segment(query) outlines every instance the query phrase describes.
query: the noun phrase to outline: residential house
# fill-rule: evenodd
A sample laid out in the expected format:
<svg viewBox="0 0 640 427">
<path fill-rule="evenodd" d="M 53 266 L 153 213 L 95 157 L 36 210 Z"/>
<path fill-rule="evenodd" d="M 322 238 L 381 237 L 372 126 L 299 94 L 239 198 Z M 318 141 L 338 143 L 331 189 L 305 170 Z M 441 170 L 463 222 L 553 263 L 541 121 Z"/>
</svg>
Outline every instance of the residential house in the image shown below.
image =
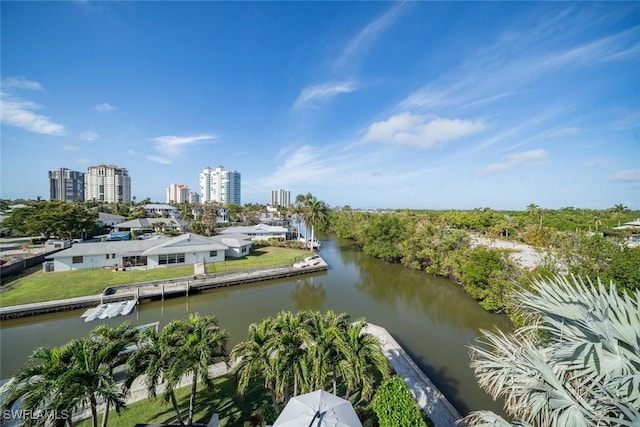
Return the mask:
<svg viewBox="0 0 640 427">
<path fill-rule="evenodd" d="M 183 232 L 186 230 L 185 224 L 174 218 L 140 218 L 117 224 L 114 229 L 118 231 L 128 231 L 137 232 L 153 230 L 157 232 L 166 232 L 170 231 Z"/>
<path fill-rule="evenodd" d="M 221 231 L 222 235 L 231 234 L 242 234 L 248 236 L 252 241 L 267 240 L 272 238 L 286 240 L 288 231 L 286 228 L 279 226 L 274 226 L 263 224 L 259 224 L 254 226 L 237 226 L 229 227 Z"/>
<path fill-rule="evenodd" d="M 99 216 L 98 221 L 100 226 L 106 228 L 112 228 L 116 225 L 124 222 L 128 219 L 125 216 L 107 213 L 99 212 L 98 215 Z"/>
<path fill-rule="evenodd" d="M 210 263 L 224 261 L 230 247 L 208 237 L 189 233 L 171 238 L 162 236 L 155 239 L 123 241 L 111 241 L 91 243 L 84 243 L 56 253 L 46 257 L 49 261 L 45 267 L 45 271 L 51 271 L 55 272 L 99 268 L 135 269 L 151 269 L 182 265 L 190 265 L 200 262 Z"/>
</svg>

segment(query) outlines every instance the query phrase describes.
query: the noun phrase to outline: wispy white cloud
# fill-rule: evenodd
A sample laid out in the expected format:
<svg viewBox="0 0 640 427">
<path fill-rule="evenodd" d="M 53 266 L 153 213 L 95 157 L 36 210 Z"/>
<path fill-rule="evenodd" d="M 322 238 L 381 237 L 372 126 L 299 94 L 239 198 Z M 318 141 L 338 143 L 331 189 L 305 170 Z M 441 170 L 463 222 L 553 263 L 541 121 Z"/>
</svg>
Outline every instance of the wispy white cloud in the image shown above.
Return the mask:
<svg viewBox="0 0 640 427">
<path fill-rule="evenodd" d="M 640 182 L 640 169 L 633 169 L 629 170 L 622 170 L 615 173 L 608 178 L 612 181 L 631 183 Z"/>
<path fill-rule="evenodd" d="M 94 109 L 99 112 L 110 112 L 115 110 L 117 108 L 116 107 L 108 103 L 103 103 L 95 106 Z"/>
<path fill-rule="evenodd" d="M 80 134 L 79 137 L 84 140 L 89 141 L 93 141 L 99 138 L 99 134 L 93 131 L 89 130 Z"/>
<path fill-rule="evenodd" d="M 161 164 L 170 164 L 173 162 L 169 159 L 168 159 L 165 157 L 153 155 L 146 155 L 145 158 L 153 162 L 155 162 Z"/>
<path fill-rule="evenodd" d="M 63 125 L 56 123 L 46 116 L 33 112 L 43 107 L 35 103 L 16 97 L 4 93 L 0 93 L 0 117 L 3 124 L 15 127 L 32 132 L 49 135 L 65 135 L 65 129 Z"/>
<path fill-rule="evenodd" d="M 481 132 L 487 128 L 486 124 L 481 121 L 439 118 L 431 118 L 406 112 L 392 116 L 386 120 L 371 124 L 363 138 L 363 142 L 378 142 L 421 147 L 426 148 L 445 144 L 451 141 Z"/>
<path fill-rule="evenodd" d="M 626 113 L 618 119 L 614 121 L 613 125 L 614 129 L 622 130 L 640 127 L 640 109 L 635 111 L 630 111 Z"/>
<path fill-rule="evenodd" d="M 342 93 L 349 93 L 354 91 L 356 87 L 356 83 L 353 81 L 348 81 L 344 82 L 332 82 L 308 87 L 303 89 L 293 105 L 293 109 L 297 110 L 316 107 L 319 102 L 327 101 Z"/>
<path fill-rule="evenodd" d="M 77 158 L 75 161 L 76 164 L 83 165 L 87 165 L 91 163 L 91 162 L 89 159 L 85 158 Z"/>
<path fill-rule="evenodd" d="M 391 8 L 371 22 L 347 43 L 342 53 L 334 63 L 332 68 L 339 69 L 350 64 L 360 56 L 365 54 L 381 36 L 400 16 L 403 10 L 407 7 L 408 3 L 403 1 L 399 1 L 394 3 Z"/>
<path fill-rule="evenodd" d="M 63 148 L 63 150 L 68 151 L 76 151 L 80 149 L 80 147 L 79 146 L 71 145 L 64 145 Z"/>
<path fill-rule="evenodd" d="M 549 156 L 544 149 L 536 149 L 530 151 L 515 153 L 507 156 L 504 162 L 491 164 L 482 169 L 479 173 L 483 175 L 486 175 L 504 171 L 512 168 L 516 166 L 532 165 L 539 164 Z"/>
<path fill-rule="evenodd" d="M 201 141 L 208 141 L 216 139 L 216 136 L 206 134 L 204 135 L 200 135 L 180 137 L 178 136 L 168 135 L 152 138 L 151 141 L 155 143 L 156 149 L 163 155 L 175 156 L 181 154 L 182 150 L 188 146 L 195 144 Z"/>
<path fill-rule="evenodd" d="M 43 88 L 39 82 L 31 81 L 22 76 L 16 77 L 7 77 L 2 80 L 2 84 L 3 88 L 8 89 L 24 89 L 41 91 Z"/>
<path fill-rule="evenodd" d="M 590 167 L 603 168 L 611 168 L 615 165 L 611 161 L 602 157 L 598 157 L 589 160 L 584 163 L 584 166 Z"/>
</svg>

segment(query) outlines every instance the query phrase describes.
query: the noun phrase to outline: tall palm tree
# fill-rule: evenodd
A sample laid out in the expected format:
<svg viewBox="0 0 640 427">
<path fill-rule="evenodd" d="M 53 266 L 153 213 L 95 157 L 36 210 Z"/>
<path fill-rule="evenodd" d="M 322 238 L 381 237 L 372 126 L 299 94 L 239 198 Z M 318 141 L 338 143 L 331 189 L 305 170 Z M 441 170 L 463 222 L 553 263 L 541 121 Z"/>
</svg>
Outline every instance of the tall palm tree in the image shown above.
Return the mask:
<svg viewBox="0 0 640 427">
<path fill-rule="evenodd" d="M 169 366 L 172 360 L 176 357 L 178 337 L 169 335 L 164 329 L 160 334 L 155 329 L 149 328 L 142 331 L 137 350 L 129 358 L 127 362 L 127 378 L 125 382 L 125 389 L 130 389 L 134 381 L 142 375 L 145 379 L 145 385 L 147 389 L 149 397 L 154 398 L 156 397 L 158 386 L 163 383 L 165 384 L 165 390 L 163 394 L 163 400 L 167 402 L 171 401 L 172 406 L 176 415 L 176 419 L 180 426 L 184 424 L 174 391 L 173 383 L 164 381 Z"/>
<path fill-rule="evenodd" d="M 100 349 L 102 362 L 108 370 L 110 376 L 113 377 L 113 371 L 115 367 L 123 365 L 127 362 L 129 355 L 125 350 L 129 347 L 135 345 L 139 339 L 139 334 L 137 329 L 132 328 L 129 322 L 125 322 L 117 327 L 113 328 L 107 325 L 101 325 L 93 329 L 91 333 L 91 339 Z M 109 413 L 110 405 L 106 404 L 102 419 L 102 427 L 106 427 Z"/>
<path fill-rule="evenodd" d="M 305 213 L 305 223 L 311 226 L 311 239 L 310 250 L 313 251 L 314 249 L 314 242 L 315 238 L 314 236 L 315 226 L 326 223 L 328 216 L 328 210 L 326 204 L 315 197 L 313 197 L 308 203 L 307 209 Z"/>
<path fill-rule="evenodd" d="M 312 383 L 310 391 L 324 388 L 330 374 L 333 388 L 333 393 L 336 394 L 337 390 L 338 367 L 344 356 L 341 351 L 340 341 L 345 339 L 349 325 L 349 317 L 346 313 L 336 314 L 331 310 L 324 314 L 317 312 L 309 314 L 308 330 L 310 335 L 309 338 L 311 342 L 310 349 L 310 362 L 313 366 Z"/>
<path fill-rule="evenodd" d="M 76 396 L 89 403 L 91 412 L 92 426 L 97 427 L 98 423 L 97 411 L 99 400 L 103 401 L 105 405 L 105 417 L 108 413 L 109 408 L 113 407 L 118 413 L 126 407 L 123 391 L 116 383 L 112 373 L 113 361 L 113 353 L 111 347 L 90 338 L 81 338 L 73 341 L 68 345 L 73 361 L 69 369 L 59 378 L 60 382 Z"/>
<path fill-rule="evenodd" d="M 495 398 L 505 398 L 505 410 L 518 424 L 541 426 L 576 426 L 591 425 L 608 426 L 617 425 L 624 426 L 639 425 L 640 418 L 640 292 L 619 294 L 613 282 L 607 289 L 598 279 L 597 285 L 578 279 L 558 276 L 534 281 L 530 290 L 521 290 L 514 296 L 521 310 L 530 321 L 530 326 L 523 327 L 510 334 L 499 332 L 483 332 L 483 346 L 471 346 L 472 362 L 479 384 Z M 494 413 L 487 411 L 472 412 L 465 420 L 472 425 L 511 425 Z"/>
<path fill-rule="evenodd" d="M 249 326 L 248 339 L 237 344 L 231 351 L 231 357 L 237 361 L 234 370 L 238 382 L 237 389 L 242 396 L 247 390 L 250 380 L 255 377 L 261 377 L 264 387 L 270 391 L 272 404 L 277 414 L 280 410 L 277 402 L 276 389 L 276 384 L 277 374 L 275 362 L 275 356 L 272 345 L 275 336 L 273 326 L 274 321 L 273 318 L 266 318 L 260 324 L 254 323 Z"/>
<path fill-rule="evenodd" d="M 188 425 L 192 425 L 195 408 L 195 403 L 198 382 L 202 381 L 209 390 L 213 389 L 214 385 L 213 378 L 209 370 L 210 365 L 220 362 L 228 363 L 229 359 L 226 349 L 228 338 L 227 332 L 219 327 L 213 316 L 201 316 L 197 314 L 191 314 L 188 319 L 175 321 L 166 326 L 169 335 L 177 338 L 177 347 L 175 357 L 168 366 L 167 375 L 169 382 L 175 385 L 185 375 L 192 375 L 191 391 L 189 400 Z"/>
<path fill-rule="evenodd" d="M 280 312 L 273 322 L 274 340 L 270 343 L 274 354 L 277 373 L 277 381 L 276 386 L 280 394 L 284 396 L 285 404 L 290 396 L 290 386 L 293 385 L 293 396 L 297 395 L 300 384 L 304 389 L 309 373 L 308 368 L 306 330 L 305 326 L 307 314 L 306 312 L 291 313 L 292 312 Z"/>
</svg>

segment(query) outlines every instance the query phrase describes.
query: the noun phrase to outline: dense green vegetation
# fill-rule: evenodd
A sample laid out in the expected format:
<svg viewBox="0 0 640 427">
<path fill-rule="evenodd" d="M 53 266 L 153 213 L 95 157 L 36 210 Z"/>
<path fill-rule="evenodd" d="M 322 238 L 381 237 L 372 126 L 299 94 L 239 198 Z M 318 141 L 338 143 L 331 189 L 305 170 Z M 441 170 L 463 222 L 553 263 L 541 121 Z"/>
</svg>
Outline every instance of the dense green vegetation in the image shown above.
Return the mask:
<svg viewBox="0 0 640 427">
<path fill-rule="evenodd" d="M 640 248 L 630 248 L 622 244 L 624 233 L 589 233 L 589 228 L 603 230 L 604 225 L 613 226 L 640 215 L 640 212 L 628 212 L 621 206 L 618 210 L 594 211 L 568 208 L 555 211 L 542 209 L 530 205 L 527 212 L 497 212 L 490 209 L 479 209 L 471 211 L 432 211 L 364 212 L 345 210 L 333 210 L 329 217 L 329 229 L 340 237 L 352 239 L 360 245 L 364 252 L 388 262 L 401 264 L 407 267 L 450 278 L 458 283 L 487 310 L 498 311 L 508 310 L 510 290 L 518 283 L 526 283 L 533 277 L 558 273 L 566 273 L 601 277 L 606 284 L 614 280 L 622 290 L 640 289 Z M 508 250 L 471 246 L 472 233 L 535 245 L 544 256 L 544 263 L 532 271 L 520 268 L 510 259 Z"/>
<path fill-rule="evenodd" d="M 640 290 L 621 296 L 612 283 L 609 290 L 599 282 L 595 284 L 558 277 L 535 280 L 531 290 L 520 290 L 513 297 L 521 314 L 529 319 L 528 325 L 508 334 L 501 332 L 483 332 L 482 345 L 472 347 L 472 364 L 480 385 L 495 398 L 504 398 L 506 412 L 513 420 L 514 425 L 549 426 L 631 426 L 640 423 Z M 512 426 L 510 422 L 489 411 L 477 411 L 465 418 L 470 425 L 489 426 Z"/>
<path fill-rule="evenodd" d="M 382 383 L 378 389 L 375 397 L 373 401 L 372 406 L 378 418 L 380 427 L 427 427 L 423 414 L 417 405 L 414 397 L 402 378 L 397 376 L 393 376 Z"/>
<path fill-rule="evenodd" d="M 342 394 L 368 413 L 369 403 L 380 380 L 389 377 L 390 367 L 377 339 L 362 332 L 366 324 L 364 318 L 352 323 L 348 314 L 305 312 L 284 312 L 250 326 L 248 339 L 238 344 L 231 352 L 236 361 L 233 371 L 221 379 L 214 379 L 209 369 L 211 365 L 230 360 L 226 347 L 228 337 L 226 331 L 219 327 L 214 317 L 192 314 L 189 318 L 172 321 L 159 331 L 152 329 L 138 330 L 125 323 L 116 328 L 102 325 L 91 331 L 87 337 L 79 338 L 59 347 L 42 347 L 33 352 L 26 367 L 17 373 L 8 384 L 0 409 L 5 410 L 20 400 L 22 409 L 58 415 L 55 425 L 71 425 L 72 415 L 89 407 L 91 426 L 122 425 L 130 419 L 125 399 L 135 380 L 143 376 L 150 401 L 133 405 L 135 422 L 159 422 L 189 425 L 195 422 L 206 422 L 213 412 L 219 413 L 223 426 L 256 425 L 273 422 L 280 410 L 292 396 L 320 389 Z M 126 366 L 124 383 L 116 383 L 113 372 L 117 366 Z M 225 395 L 216 394 L 215 390 L 221 385 L 225 385 Z M 45 418 L 33 420 L 38 425 L 46 425 Z M 107 402 L 100 417 L 100 401 Z M 115 409 L 119 415 L 109 417 L 110 409 Z M 368 425 L 376 425 L 375 417 L 371 417 Z M 212 401 L 220 402 L 220 407 L 212 407 Z M 162 406 L 156 399 L 160 394 Z"/>
</svg>

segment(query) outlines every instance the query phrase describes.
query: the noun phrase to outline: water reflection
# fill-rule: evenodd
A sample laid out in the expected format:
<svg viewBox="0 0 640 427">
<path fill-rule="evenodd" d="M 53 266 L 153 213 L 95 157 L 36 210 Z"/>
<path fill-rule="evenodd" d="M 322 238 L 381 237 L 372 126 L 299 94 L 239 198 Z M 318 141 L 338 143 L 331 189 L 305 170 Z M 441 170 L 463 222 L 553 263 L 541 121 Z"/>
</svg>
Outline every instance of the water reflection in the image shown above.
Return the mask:
<svg viewBox="0 0 640 427">
<path fill-rule="evenodd" d="M 365 317 L 371 322 L 385 327 L 406 350 L 462 414 L 471 409 L 499 410 L 500 405 L 495 404 L 477 385 L 469 364 L 467 346 L 478 336 L 480 328 L 490 329 L 495 325 L 503 329 L 509 329 L 509 322 L 503 317 L 485 312 L 458 286 L 447 280 L 434 277 L 396 265 L 386 264 L 364 254 L 351 242 L 323 236 L 321 254 L 330 266 L 328 272 L 254 284 L 208 290 L 198 294 L 161 301 L 143 302 L 131 316 L 100 321 L 114 327 L 126 320 L 138 325 L 159 321 L 161 328 L 172 320 L 186 317 L 190 312 L 216 316 L 220 325 L 229 332 L 229 347 L 245 338 L 249 324 L 277 314 L 283 310 L 304 310 L 346 312 L 353 318 Z M 29 354 L 38 346 L 57 346 L 79 336 L 83 336 L 100 323 L 94 322 L 85 323 L 80 317 L 82 310 L 1 322 L 0 327 L 0 378 L 6 378 L 23 366 Z"/>
<path fill-rule="evenodd" d="M 326 300 L 326 292 L 320 279 L 316 280 L 315 276 L 305 278 L 296 280 L 292 291 L 291 292 L 291 299 L 298 311 L 308 310 L 317 311 L 322 311 Z"/>
</svg>

